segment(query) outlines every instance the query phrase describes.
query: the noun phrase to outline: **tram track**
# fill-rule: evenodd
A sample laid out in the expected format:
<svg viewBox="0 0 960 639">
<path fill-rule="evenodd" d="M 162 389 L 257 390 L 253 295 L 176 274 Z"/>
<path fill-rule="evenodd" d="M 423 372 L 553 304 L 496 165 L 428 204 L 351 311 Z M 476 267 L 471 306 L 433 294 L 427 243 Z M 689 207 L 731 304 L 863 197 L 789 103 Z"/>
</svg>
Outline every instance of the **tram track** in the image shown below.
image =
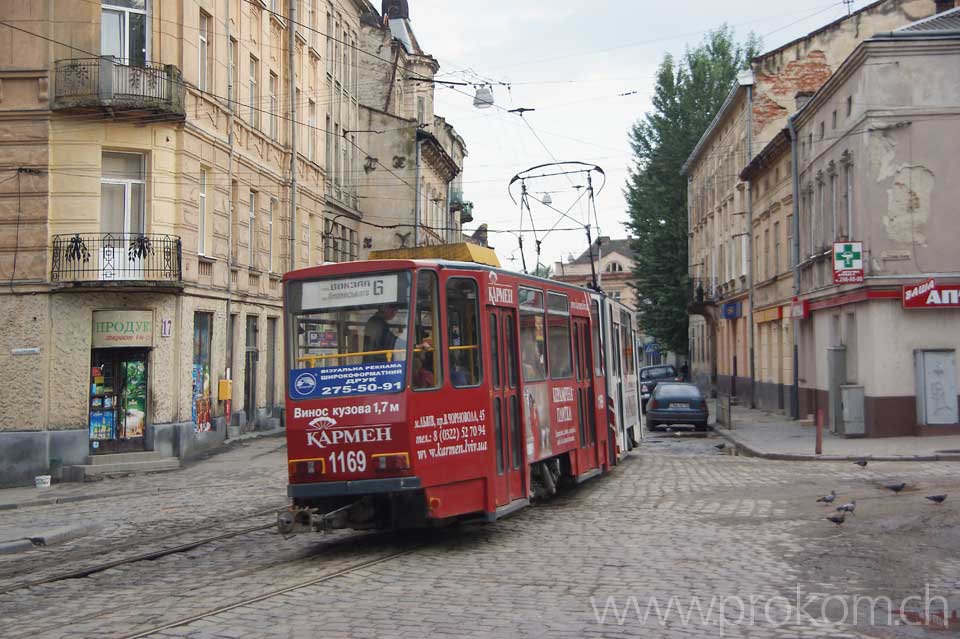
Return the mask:
<svg viewBox="0 0 960 639">
<path fill-rule="evenodd" d="M 71 570 L 61 572 L 37 579 L 23 581 L 0 587 L 0 595 L 21 589 L 35 587 L 66 580 L 84 578 L 114 568 L 143 561 L 153 561 L 164 557 L 189 551 L 202 546 L 275 527 L 275 522 L 264 523 L 191 541 L 171 547 L 158 549 Z M 209 526 L 173 533 L 152 539 L 144 545 L 156 543 L 215 527 L 216 523 Z M 123 549 L 123 547 L 116 547 L 78 558 L 56 558 L 55 563 L 62 564 L 65 560 L 75 562 L 93 558 Z M 260 511 L 241 517 L 245 519 L 271 515 L 284 506 L 281 505 Z M 29 571 L 36 572 L 36 566 L 31 566 Z M 18 573 L 13 572 L 3 576 L 8 577 Z"/>
<path fill-rule="evenodd" d="M 288 586 L 223 605 L 209 611 L 183 618 L 131 635 L 126 635 L 121 639 L 142 639 L 160 632 L 186 625 L 226 612 L 261 602 L 304 588 L 330 581 L 364 569 L 388 562 L 413 553 L 421 549 L 425 544 L 420 544 L 416 546 L 373 559 L 368 560 Z"/>
</svg>

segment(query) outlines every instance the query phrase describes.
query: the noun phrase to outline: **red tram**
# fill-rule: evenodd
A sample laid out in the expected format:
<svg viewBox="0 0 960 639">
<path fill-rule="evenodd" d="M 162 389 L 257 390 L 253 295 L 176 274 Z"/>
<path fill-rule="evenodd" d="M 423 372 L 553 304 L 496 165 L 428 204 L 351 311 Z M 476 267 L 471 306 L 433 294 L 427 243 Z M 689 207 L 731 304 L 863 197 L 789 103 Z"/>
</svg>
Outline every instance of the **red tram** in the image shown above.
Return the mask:
<svg viewBox="0 0 960 639">
<path fill-rule="evenodd" d="M 595 291 L 473 263 L 418 260 L 378 260 L 313 267 L 287 274 L 284 279 L 287 382 L 286 411 L 290 508 L 278 513 L 279 529 L 285 533 L 342 528 L 360 529 L 414 526 L 460 519 L 493 521 L 527 505 L 531 498 L 553 494 L 562 482 L 580 482 L 609 470 L 633 444 L 640 425 L 635 319 L 631 310 Z"/>
</svg>

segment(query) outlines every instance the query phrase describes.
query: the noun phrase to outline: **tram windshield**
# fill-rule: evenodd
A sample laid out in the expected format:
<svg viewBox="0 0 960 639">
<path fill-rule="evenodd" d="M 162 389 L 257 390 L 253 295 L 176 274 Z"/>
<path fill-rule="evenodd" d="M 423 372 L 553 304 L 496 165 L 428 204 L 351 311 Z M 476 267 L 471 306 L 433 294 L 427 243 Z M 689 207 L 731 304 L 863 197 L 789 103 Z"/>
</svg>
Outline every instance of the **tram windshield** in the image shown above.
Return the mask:
<svg viewBox="0 0 960 639">
<path fill-rule="evenodd" d="M 402 391 L 405 382 L 409 321 L 411 273 L 397 272 L 288 283 L 290 365 L 290 393 L 292 400 Z"/>
</svg>

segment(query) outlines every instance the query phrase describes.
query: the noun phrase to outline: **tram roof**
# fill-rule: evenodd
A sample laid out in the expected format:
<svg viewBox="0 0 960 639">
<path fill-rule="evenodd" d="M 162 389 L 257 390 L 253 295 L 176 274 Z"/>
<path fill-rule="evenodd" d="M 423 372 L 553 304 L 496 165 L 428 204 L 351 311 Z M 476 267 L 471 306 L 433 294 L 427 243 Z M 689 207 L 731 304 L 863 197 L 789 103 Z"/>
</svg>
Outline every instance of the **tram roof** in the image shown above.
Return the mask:
<svg viewBox="0 0 960 639">
<path fill-rule="evenodd" d="M 609 301 L 632 312 L 636 311 L 603 292 L 560 281 L 479 263 L 439 259 L 382 259 L 335 263 L 330 263 L 289 272 L 284 275 L 284 281 L 291 281 L 342 276 L 352 274 L 374 273 L 395 270 L 409 270 L 426 267 L 445 268 L 483 272 L 494 272 L 550 287 L 584 292 L 604 297 Z"/>
</svg>

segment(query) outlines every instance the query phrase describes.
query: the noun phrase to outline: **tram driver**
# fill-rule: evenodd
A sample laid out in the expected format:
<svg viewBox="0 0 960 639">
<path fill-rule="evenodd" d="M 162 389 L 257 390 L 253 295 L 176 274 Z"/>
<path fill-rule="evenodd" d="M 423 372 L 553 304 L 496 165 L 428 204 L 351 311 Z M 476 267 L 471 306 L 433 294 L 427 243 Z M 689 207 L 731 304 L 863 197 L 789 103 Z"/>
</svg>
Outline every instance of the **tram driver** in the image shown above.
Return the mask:
<svg viewBox="0 0 960 639">
<path fill-rule="evenodd" d="M 363 363 L 379 363 L 388 361 L 387 351 L 395 350 L 398 338 L 388 323 L 397 316 L 398 306 L 390 304 L 382 306 L 367 320 L 364 329 L 363 351 L 368 354 L 364 355 Z"/>
</svg>

